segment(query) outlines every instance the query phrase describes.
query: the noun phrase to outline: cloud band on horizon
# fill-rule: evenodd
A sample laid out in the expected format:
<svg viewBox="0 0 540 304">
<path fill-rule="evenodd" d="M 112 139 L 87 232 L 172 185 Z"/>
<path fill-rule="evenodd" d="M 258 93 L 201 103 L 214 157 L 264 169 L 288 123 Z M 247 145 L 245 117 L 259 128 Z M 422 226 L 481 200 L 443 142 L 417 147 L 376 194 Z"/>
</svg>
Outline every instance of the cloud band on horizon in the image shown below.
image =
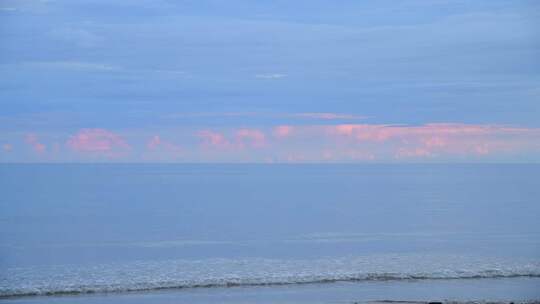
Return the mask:
<svg viewBox="0 0 540 304">
<path fill-rule="evenodd" d="M 156 132 L 152 134 L 131 132 L 123 134 L 103 129 L 82 129 L 66 139 L 64 145 L 47 141 L 47 134 L 40 134 L 40 142 L 34 134 L 25 135 L 24 141 L 35 151 L 36 160 L 46 156 L 48 160 L 63 161 L 129 161 L 134 162 L 145 161 L 218 162 L 385 162 L 436 161 L 441 162 L 464 161 L 486 161 L 504 159 L 519 161 L 524 158 L 529 160 L 540 161 L 540 129 L 498 125 L 449 123 L 431 123 L 417 126 L 374 124 L 280 125 L 262 128 L 203 128 L 183 131 L 184 136 L 168 129 L 166 137 Z M 47 145 L 59 147 L 52 151 L 45 150 Z M 14 148 L 10 145 L 10 152 Z"/>
</svg>

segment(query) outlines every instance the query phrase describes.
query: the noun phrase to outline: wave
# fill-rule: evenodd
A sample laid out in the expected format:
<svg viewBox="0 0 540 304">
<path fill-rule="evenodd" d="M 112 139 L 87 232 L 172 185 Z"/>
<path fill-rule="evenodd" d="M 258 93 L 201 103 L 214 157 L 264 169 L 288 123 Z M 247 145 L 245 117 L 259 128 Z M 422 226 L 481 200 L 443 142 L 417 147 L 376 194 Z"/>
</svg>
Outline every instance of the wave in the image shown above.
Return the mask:
<svg viewBox="0 0 540 304">
<path fill-rule="evenodd" d="M 155 284 L 128 286 L 102 285 L 76 286 L 72 286 L 54 290 L 25 290 L 17 291 L 10 290 L 0 292 L 0 298 L 28 297 L 33 296 L 47 296 L 78 295 L 98 293 L 114 293 L 155 291 L 171 289 L 206 288 L 241 287 L 272 286 L 310 284 L 318 284 L 344 282 L 379 281 L 406 280 L 470 279 L 491 278 L 512 278 L 523 277 L 540 278 L 540 274 L 532 273 L 496 274 L 488 271 L 484 273 L 477 274 L 452 277 L 442 276 L 416 275 L 386 274 L 369 274 L 365 275 L 323 278 L 299 278 L 292 280 L 285 278 L 282 280 L 271 280 L 263 279 L 248 281 L 239 281 L 235 279 L 227 280 L 221 280 L 213 282 L 189 283 L 180 282 L 176 283 L 166 282 Z"/>
<path fill-rule="evenodd" d="M 521 277 L 540 278 L 540 263 L 530 263 L 507 265 L 502 265 L 501 261 L 480 263 L 473 260 L 468 264 L 451 265 L 442 263 L 436 264 L 425 258 L 423 264 L 413 265 L 418 259 L 398 258 L 372 258 L 336 259 L 305 261 L 307 260 L 269 260 L 265 259 L 173 261 L 127 263 L 123 265 L 103 265 L 86 268 L 67 266 L 59 266 L 34 269 L 12 269 L 10 274 L 4 278 L 0 278 L 0 298 L 7 298 L 37 296 L 53 296 L 104 293 L 142 292 L 175 289 L 272 286 L 306 284 L 320 284 L 342 282 L 394 281 L 415 280 L 445 280 L 515 278 Z M 376 264 L 386 260 L 387 265 Z M 400 263 L 407 263 L 397 268 Z M 393 271 L 384 271 L 385 268 Z"/>
</svg>

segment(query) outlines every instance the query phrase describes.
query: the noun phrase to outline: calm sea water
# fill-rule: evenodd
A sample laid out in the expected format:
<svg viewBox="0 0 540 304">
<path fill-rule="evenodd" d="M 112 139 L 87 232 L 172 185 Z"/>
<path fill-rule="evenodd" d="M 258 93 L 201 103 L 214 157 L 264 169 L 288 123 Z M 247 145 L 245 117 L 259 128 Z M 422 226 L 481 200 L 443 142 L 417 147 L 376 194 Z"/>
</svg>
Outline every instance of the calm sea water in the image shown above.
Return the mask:
<svg viewBox="0 0 540 304">
<path fill-rule="evenodd" d="M 0 165 L 0 297 L 48 295 L 47 299 L 53 299 L 56 295 L 95 292 L 112 292 L 152 290 L 238 286 L 249 289 L 259 285 L 344 282 L 400 284 L 411 279 L 427 282 L 445 279 L 491 282 L 498 278 L 523 285 L 524 298 L 539 298 L 540 256 L 540 165 L 152 165 Z"/>
</svg>

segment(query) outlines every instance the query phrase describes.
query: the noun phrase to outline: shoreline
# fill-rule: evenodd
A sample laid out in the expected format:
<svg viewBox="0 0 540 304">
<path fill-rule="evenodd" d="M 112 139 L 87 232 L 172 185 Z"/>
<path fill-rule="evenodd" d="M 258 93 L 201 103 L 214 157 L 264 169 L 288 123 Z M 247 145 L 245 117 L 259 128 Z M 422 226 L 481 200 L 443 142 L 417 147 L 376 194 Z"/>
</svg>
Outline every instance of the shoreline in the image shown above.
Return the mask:
<svg viewBox="0 0 540 304">
<path fill-rule="evenodd" d="M 323 284 L 319 283 L 271 286 L 239 286 L 206 288 L 161 289 L 163 290 L 98 293 L 94 292 L 73 294 L 26 296 L 20 296 L 5 298 L 0 298 L 0 303 L 32 304 L 37 303 L 79 303 L 84 304 L 107 303 L 156 303 L 160 304 L 179 303 L 191 303 L 195 304 L 210 303 L 321 303 L 355 303 L 378 304 L 527 304 L 540 304 L 540 291 L 536 291 L 540 285 L 540 278 L 492 278 L 490 279 L 433 280 L 421 280 L 350 282 L 337 282 L 330 284 Z"/>
<path fill-rule="evenodd" d="M 80 290 L 65 290 L 38 292 L 32 292 L 17 294 L 0 295 L 0 300 L 7 299 L 23 298 L 46 297 L 80 296 L 89 295 L 108 295 L 134 293 L 148 293 L 164 291 L 177 291 L 193 289 L 235 288 L 279 287 L 282 286 L 307 285 L 314 285 L 344 283 L 390 282 L 397 282 L 402 281 L 406 282 L 427 281 L 437 281 L 441 280 L 445 281 L 462 280 L 501 279 L 528 278 L 540 278 L 540 276 L 532 275 L 496 275 L 488 277 L 482 276 L 458 277 L 434 278 L 418 277 L 395 278 L 383 277 L 357 278 L 324 279 L 308 281 L 286 282 L 288 281 L 264 282 L 232 282 L 185 285 L 168 285 L 157 286 L 125 288 L 126 289 L 112 289 L 108 286 L 97 287 L 96 285 L 93 290 L 83 286 Z M 398 301 L 384 300 L 380 303 L 410 303 L 408 301 Z M 413 300 L 411 303 L 418 303 Z"/>
</svg>

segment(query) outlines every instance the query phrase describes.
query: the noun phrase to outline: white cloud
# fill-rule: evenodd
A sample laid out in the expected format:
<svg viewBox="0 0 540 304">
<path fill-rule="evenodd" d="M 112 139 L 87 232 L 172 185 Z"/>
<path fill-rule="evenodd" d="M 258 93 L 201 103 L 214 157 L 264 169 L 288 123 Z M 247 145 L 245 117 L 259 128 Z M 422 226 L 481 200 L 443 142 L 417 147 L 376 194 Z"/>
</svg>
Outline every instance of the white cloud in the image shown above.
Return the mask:
<svg viewBox="0 0 540 304">
<path fill-rule="evenodd" d="M 283 78 L 287 76 L 286 74 L 274 73 L 270 74 L 259 74 L 255 75 L 255 78 L 266 79 L 276 79 Z"/>
</svg>

